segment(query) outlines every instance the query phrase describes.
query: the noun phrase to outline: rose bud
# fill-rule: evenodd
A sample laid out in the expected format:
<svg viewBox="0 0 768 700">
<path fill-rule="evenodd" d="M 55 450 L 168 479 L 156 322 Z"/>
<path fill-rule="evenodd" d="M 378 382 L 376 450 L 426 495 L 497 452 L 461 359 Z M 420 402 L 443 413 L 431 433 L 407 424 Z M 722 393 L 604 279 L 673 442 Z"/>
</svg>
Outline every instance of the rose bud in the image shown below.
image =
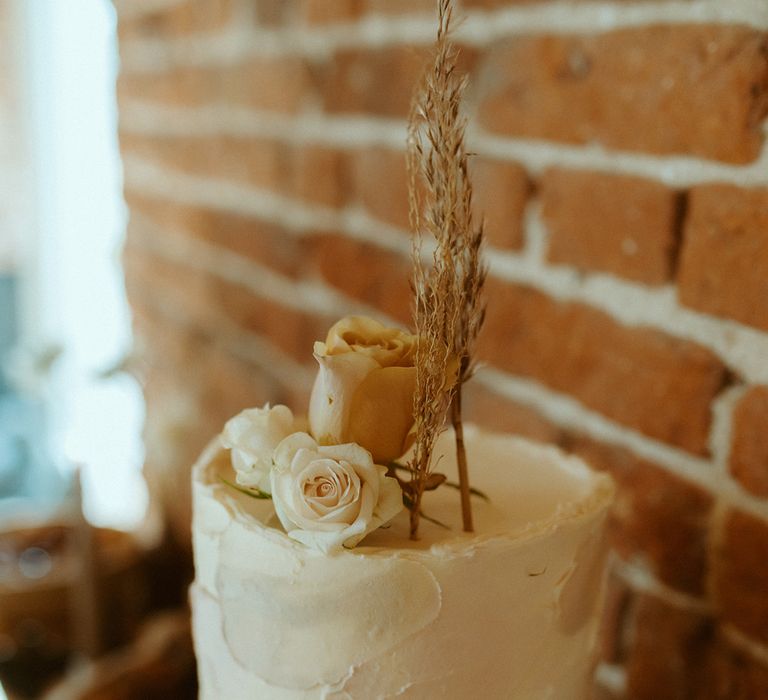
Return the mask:
<svg viewBox="0 0 768 700">
<path fill-rule="evenodd" d="M 320 366 L 310 399 L 309 418 L 311 433 L 321 445 L 356 443 L 371 452 L 374 462 L 385 465 L 403 455 L 410 445 L 410 432 L 413 426 L 413 399 L 416 377 L 414 362 L 416 347 L 416 336 L 394 328 L 389 328 L 370 318 L 352 316 L 340 320 L 329 331 L 325 342 L 315 342 L 314 355 Z"/>
</svg>

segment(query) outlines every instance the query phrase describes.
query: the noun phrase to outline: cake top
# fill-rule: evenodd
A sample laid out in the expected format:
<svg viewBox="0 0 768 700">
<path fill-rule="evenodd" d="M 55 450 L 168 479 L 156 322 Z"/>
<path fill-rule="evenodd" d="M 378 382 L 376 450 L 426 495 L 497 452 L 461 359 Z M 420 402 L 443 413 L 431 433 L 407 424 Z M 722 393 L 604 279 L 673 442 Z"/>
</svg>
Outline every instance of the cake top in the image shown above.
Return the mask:
<svg viewBox="0 0 768 700">
<path fill-rule="evenodd" d="M 330 548 L 338 554 L 388 556 L 399 551 L 457 554 L 498 538 L 525 541 L 587 517 L 603 509 L 614 493 L 612 483 L 607 475 L 594 472 L 579 458 L 566 455 L 556 448 L 533 443 L 522 438 L 483 431 L 469 425 L 465 430 L 469 456 L 475 469 L 475 492 L 489 495 L 475 497 L 476 533 L 462 533 L 456 490 L 445 486 L 430 493 L 419 540 L 409 540 L 409 519 L 406 511 L 399 511 L 387 525 L 371 532 L 363 544 L 354 549 Z M 197 466 L 197 478 L 242 525 L 254 533 L 273 538 L 277 544 L 291 545 L 271 500 L 252 498 L 229 487 L 222 479 L 229 481 L 236 477 L 229 456 L 216 439 Z M 452 434 L 447 430 L 436 443 L 435 456 L 449 481 L 455 478 L 456 464 Z"/>
<path fill-rule="evenodd" d="M 450 40 L 453 0 L 438 0 L 438 26 L 433 56 L 416 88 L 408 131 L 409 212 L 413 238 L 414 333 L 387 326 L 369 317 L 353 316 L 339 320 L 313 348 L 319 368 L 308 407 L 308 422 L 297 418 L 288 406 L 267 406 L 246 410 L 226 423 L 221 442 L 230 452 L 234 474 L 216 476 L 224 483 L 257 501 L 270 502 L 250 505 L 258 522 L 281 526 L 290 539 L 325 553 L 355 546 L 370 535 L 368 546 L 420 549 L 455 539 L 455 514 L 461 512 L 461 528 L 467 535 L 475 531 L 473 508 L 485 537 L 530 526 L 558 508 L 579 508 L 596 483 L 574 460 L 562 462 L 549 453 L 491 437 L 475 442 L 475 454 L 467 453 L 462 414 L 462 388 L 475 372 L 474 347 L 485 316 L 484 284 L 487 271 L 482 259 L 483 226 L 474 222 L 468 151 L 465 145 L 466 120 L 459 109 L 466 84 L 457 69 L 458 50 Z M 541 486 L 542 479 L 551 481 L 546 503 L 529 493 L 529 486 Z M 484 492 L 470 483 L 469 464 L 476 464 Z M 447 421 L 453 430 L 444 433 Z M 503 454 L 509 447 L 511 460 Z"/>
</svg>

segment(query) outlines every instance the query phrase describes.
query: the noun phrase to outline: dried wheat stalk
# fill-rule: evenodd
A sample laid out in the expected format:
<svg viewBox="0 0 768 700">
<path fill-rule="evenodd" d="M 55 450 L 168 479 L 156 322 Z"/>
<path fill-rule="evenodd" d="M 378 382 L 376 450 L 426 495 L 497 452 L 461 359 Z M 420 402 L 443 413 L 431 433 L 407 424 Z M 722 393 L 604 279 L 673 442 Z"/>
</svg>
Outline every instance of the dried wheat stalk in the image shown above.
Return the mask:
<svg viewBox="0 0 768 700">
<path fill-rule="evenodd" d="M 468 175 L 465 142 L 466 121 L 460 114 L 460 105 L 466 82 L 456 71 L 457 50 L 450 40 L 453 11 L 453 0 L 438 0 L 438 31 L 433 60 L 417 89 L 409 121 L 408 156 L 410 217 L 413 234 L 413 252 L 416 332 L 420 338 L 416 354 L 417 383 L 414 402 L 416 437 L 413 457 L 409 463 L 411 478 L 407 495 L 411 509 L 411 537 L 416 539 L 422 496 L 429 479 L 430 461 L 435 439 L 442 427 L 449 406 L 456 436 L 464 529 L 472 531 L 470 494 L 461 418 L 461 385 L 471 375 L 473 346 L 484 318 L 483 289 L 486 271 L 480 257 L 483 238 L 482 226 L 475 227 L 472 220 L 472 187 Z M 423 254 L 424 239 L 433 240 L 435 248 L 430 260 L 425 261 Z"/>
</svg>

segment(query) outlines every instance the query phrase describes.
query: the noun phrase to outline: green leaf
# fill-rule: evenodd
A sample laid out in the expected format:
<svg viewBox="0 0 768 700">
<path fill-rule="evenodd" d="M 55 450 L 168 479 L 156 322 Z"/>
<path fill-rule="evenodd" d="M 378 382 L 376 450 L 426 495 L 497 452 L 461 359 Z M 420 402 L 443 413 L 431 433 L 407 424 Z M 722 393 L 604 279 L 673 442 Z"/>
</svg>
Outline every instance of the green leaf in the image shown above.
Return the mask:
<svg viewBox="0 0 768 700">
<path fill-rule="evenodd" d="M 270 494 L 255 488 L 244 487 L 234 483 L 219 475 L 219 479 L 226 485 L 239 492 L 250 497 L 261 500 L 271 500 L 272 496 Z"/>
</svg>

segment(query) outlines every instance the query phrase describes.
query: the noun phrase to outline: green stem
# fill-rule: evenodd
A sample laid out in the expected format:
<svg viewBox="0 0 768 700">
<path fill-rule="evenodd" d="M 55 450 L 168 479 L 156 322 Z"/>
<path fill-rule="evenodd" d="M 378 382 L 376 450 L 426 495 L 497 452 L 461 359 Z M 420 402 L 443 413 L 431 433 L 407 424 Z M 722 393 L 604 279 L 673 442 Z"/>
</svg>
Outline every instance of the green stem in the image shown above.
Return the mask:
<svg viewBox="0 0 768 700">
<path fill-rule="evenodd" d="M 247 488 L 234 483 L 219 475 L 219 479 L 226 485 L 235 490 L 243 494 L 256 499 L 265 500 L 272 498 L 271 494 L 267 493 L 256 488 Z"/>
</svg>

